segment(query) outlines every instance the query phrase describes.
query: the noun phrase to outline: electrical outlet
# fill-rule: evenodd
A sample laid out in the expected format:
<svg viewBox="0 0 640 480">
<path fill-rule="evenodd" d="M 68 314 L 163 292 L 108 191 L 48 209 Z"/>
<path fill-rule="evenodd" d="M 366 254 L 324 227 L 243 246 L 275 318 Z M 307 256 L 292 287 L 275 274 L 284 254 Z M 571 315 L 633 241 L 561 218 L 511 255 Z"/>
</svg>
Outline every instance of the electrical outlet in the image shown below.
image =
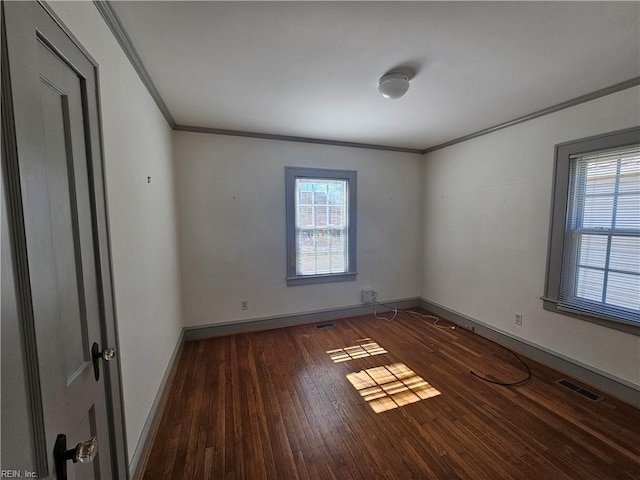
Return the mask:
<svg viewBox="0 0 640 480">
<path fill-rule="evenodd" d="M 365 303 L 369 303 L 377 300 L 377 291 L 374 289 L 363 289 L 362 292 L 362 302 Z"/>
<path fill-rule="evenodd" d="M 464 327 L 465 329 L 470 331 L 473 332 L 475 331 L 475 327 L 473 325 L 465 324 Z"/>
<path fill-rule="evenodd" d="M 246 300 L 242 300 L 240 303 L 241 310 L 248 310 L 248 301 Z"/>
<path fill-rule="evenodd" d="M 522 325 L 523 321 L 523 317 L 522 314 L 517 314 L 516 312 L 515 317 L 515 324 L 518 325 Z"/>
</svg>

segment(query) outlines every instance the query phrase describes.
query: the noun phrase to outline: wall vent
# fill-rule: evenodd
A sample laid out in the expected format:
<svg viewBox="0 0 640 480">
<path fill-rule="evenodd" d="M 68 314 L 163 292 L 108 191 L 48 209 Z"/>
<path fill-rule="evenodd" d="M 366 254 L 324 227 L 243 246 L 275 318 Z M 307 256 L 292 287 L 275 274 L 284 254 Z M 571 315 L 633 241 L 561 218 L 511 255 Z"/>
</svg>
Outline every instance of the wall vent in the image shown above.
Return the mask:
<svg viewBox="0 0 640 480">
<path fill-rule="evenodd" d="M 605 398 L 595 393 L 581 387 L 565 379 L 561 379 L 556 381 L 556 383 L 594 402 L 599 402 Z"/>
<path fill-rule="evenodd" d="M 335 327 L 335 324 L 330 322 L 326 323 L 316 324 L 315 327 L 317 329 L 323 329 L 328 328 Z"/>
</svg>

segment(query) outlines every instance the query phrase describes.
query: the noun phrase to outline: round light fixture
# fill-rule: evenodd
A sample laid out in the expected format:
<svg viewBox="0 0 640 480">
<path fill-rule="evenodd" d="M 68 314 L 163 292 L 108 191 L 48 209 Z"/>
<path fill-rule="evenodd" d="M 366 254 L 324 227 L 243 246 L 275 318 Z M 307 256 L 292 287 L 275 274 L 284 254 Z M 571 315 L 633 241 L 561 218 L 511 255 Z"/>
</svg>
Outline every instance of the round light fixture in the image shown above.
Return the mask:
<svg viewBox="0 0 640 480">
<path fill-rule="evenodd" d="M 382 76 L 379 81 L 378 90 L 383 97 L 387 99 L 397 99 L 403 96 L 408 91 L 410 84 L 408 75 L 400 72 L 391 72 Z"/>
</svg>

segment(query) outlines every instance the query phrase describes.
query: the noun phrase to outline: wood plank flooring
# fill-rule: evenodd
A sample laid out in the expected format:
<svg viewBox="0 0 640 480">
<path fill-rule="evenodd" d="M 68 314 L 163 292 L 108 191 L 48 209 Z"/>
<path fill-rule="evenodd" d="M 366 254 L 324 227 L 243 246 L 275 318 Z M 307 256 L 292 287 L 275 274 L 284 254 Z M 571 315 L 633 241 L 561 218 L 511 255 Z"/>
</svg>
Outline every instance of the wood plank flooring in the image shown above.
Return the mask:
<svg viewBox="0 0 640 480">
<path fill-rule="evenodd" d="M 393 323 L 367 316 L 336 321 L 333 328 L 317 329 L 312 325 L 186 342 L 144 473 L 144 480 L 173 479 L 461 479 L 597 479 L 628 480 L 640 478 L 640 410 L 595 390 L 606 398 L 596 404 L 553 383 L 564 376 L 525 357 L 533 376 L 524 386 L 502 387 L 475 378 L 469 371 L 504 382 L 514 382 L 527 375 L 522 366 L 509 352 L 470 332 L 432 327 L 432 320 L 418 319 L 401 312 Z"/>
</svg>

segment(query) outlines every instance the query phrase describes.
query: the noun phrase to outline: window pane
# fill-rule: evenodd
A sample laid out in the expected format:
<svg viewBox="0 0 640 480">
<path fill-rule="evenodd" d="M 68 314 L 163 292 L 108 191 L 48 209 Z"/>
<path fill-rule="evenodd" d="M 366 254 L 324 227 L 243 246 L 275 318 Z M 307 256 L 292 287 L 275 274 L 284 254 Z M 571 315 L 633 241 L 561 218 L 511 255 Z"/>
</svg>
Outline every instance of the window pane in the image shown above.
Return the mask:
<svg viewBox="0 0 640 480">
<path fill-rule="evenodd" d="M 326 274 L 331 273 L 330 268 L 330 256 L 328 252 L 322 253 L 316 253 L 316 272 L 314 273 L 321 274 Z"/>
<path fill-rule="evenodd" d="M 307 275 L 314 274 L 316 270 L 315 259 L 316 258 L 315 253 L 305 253 L 299 252 L 298 257 L 298 274 L 303 275 Z"/>
<path fill-rule="evenodd" d="M 315 245 L 314 230 L 303 230 L 297 232 L 297 239 L 298 251 L 305 253 L 311 253 L 315 251 Z"/>
<path fill-rule="evenodd" d="M 315 226 L 318 227 L 326 227 L 328 222 L 328 210 L 326 206 L 324 207 L 320 207 L 316 206 L 315 209 Z"/>
<path fill-rule="evenodd" d="M 601 162 L 590 162 L 587 167 L 586 192 L 587 195 L 600 194 L 613 194 L 615 186 L 617 167 L 617 160 L 613 161 Z"/>
<path fill-rule="evenodd" d="M 329 203 L 331 205 L 342 205 L 345 199 L 344 190 L 345 190 L 343 185 L 334 183 L 329 185 L 328 191 Z"/>
<path fill-rule="evenodd" d="M 327 186 L 325 185 L 320 185 L 316 184 L 315 186 L 314 184 L 314 203 L 317 205 L 326 205 L 327 203 L 327 192 L 326 194 Z"/>
<path fill-rule="evenodd" d="M 609 268 L 613 270 L 619 270 L 631 273 L 640 274 L 640 237 L 619 237 L 617 236 L 612 238 Z"/>
<path fill-rule="evenodd" d="M 626 158 L 621 161 L 621 172 L 619 184 L 619 193 L 640 192 L 640 159 L 636 157 L 634 158 Z"/>
<path fill-rule="evenodd" d="M 595 197 L 586 197 L 584 200 L 584 208 L 582 222 L 582 228 L 611 228 L 613 208 L 613 196 L 597 196 Z"/>
<path fill-rule="evenodd" d="M 623 195 L 619 196 L 617 205 L 616 214 L 615 228 L 620 229 L 640 229 L 640 194 L 632 194 L 630 195 Z"/>
<path fill-rule="evenodd" d="M 346 240 L 346 231 L 336 230 L 331 230 L 330 245 L 332 251 L 344 251 L 347 243 Z"/>
<path fill-rule="evenodd" d="M 327 231 L 321 230 L 316 230 L 315 233 L 316 249 L 318 252 L 323 251 L 327 251 L 329 247 L 329 235 Z"/>
<path fill-rule="evenodd" d="M 298 227 L 303 228 L 313 227 L 314 224 L 313 219 L 313 210 L 311 206 L 301 206 L 299 208 L 298 223 Z"/>
<path fill-rule="evenodd" d="M 608 237 L 604 235 L 581 235 L 580 240 L 579 247 L 578 264 L 582 266 L 587 266 L 604 268 L 606 264 L 607 245 Z"/>
<path fill-rule="evenodd" d="M 304 205 L 312 205 L 313 195 L 311 191 L 300 191 L 299 194 L 299 204 Z"/>
<path fill-rule="evenodd" d="M 343 227 L 344 223 L 343 207 L 337 207 L 331 206 L 333 207 L 329 207 L 329 221 L 331 226 L 338 227 Z"/>
<path fill-rule="evenodd" d="M 342 253 L 331 253 L 330 257 L 331 265 L 331 273 L 339 273 L 345 271 L 345 255 Z"/>
<path fill-rule="evenodd" d="M 607 290 L 606 301 L 608 304 L 636 310 L 640 309 L 640 276 L 636 275 L 632 275 L 610 272 L 607 285 Z"/>
<path fill-rule="evenodd" d="M 576 296 L 584 299 L 598 301 L 599 303 L 602 299 L 602 295 L 604 282 L 604 272 L 602 271 L 583 268 L 578 268 L 576 291 Z"/>
</svg>

